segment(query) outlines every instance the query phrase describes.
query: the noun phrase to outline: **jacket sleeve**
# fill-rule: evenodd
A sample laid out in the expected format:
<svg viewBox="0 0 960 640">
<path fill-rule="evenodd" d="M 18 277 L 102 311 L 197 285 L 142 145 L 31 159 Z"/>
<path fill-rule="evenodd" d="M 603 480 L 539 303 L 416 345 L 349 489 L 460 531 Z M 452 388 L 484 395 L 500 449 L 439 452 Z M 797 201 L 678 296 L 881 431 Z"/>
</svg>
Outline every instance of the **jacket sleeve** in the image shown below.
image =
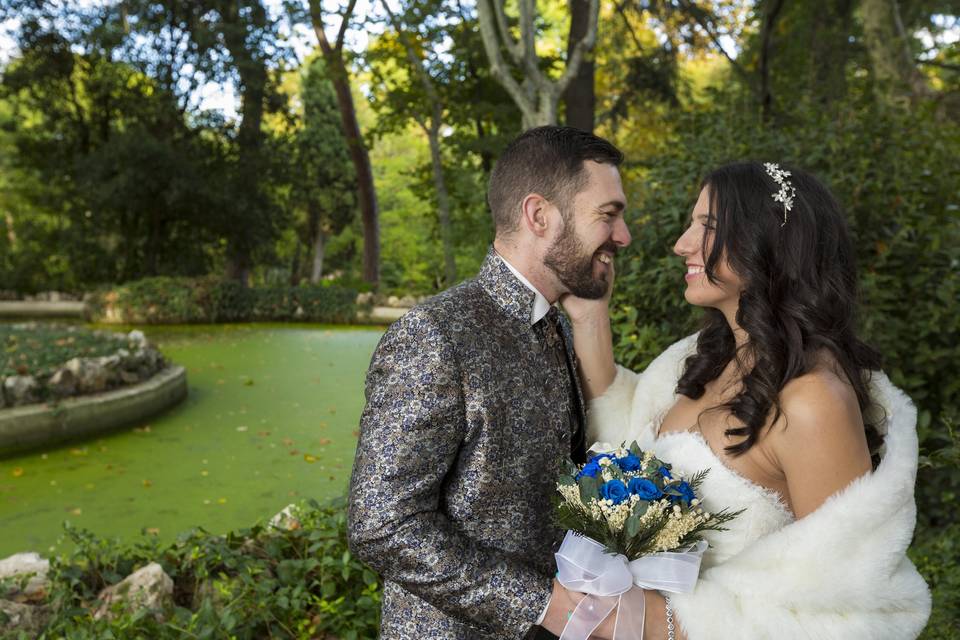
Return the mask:
<svg viewBox="0 0 960 640">
<path fill-rule="evenodd" d="M 441 508 L 441 495 L 447 474 L 456 463 L 467 433 L 464 400 L 456 355 L 434 320 L 419 309 L 414 309 L 391 327 L 380 342 L 368 371 L 366 387 L 367 403 L 361 419 L 360 437 L 350 486 L 348 526 L 351 551 L 386 578 L 449 615 L 485 633 L 521 638 L 542 612 L 550 598 L 552 579 L 529 567 L 458 532 Z"/>
</svg>

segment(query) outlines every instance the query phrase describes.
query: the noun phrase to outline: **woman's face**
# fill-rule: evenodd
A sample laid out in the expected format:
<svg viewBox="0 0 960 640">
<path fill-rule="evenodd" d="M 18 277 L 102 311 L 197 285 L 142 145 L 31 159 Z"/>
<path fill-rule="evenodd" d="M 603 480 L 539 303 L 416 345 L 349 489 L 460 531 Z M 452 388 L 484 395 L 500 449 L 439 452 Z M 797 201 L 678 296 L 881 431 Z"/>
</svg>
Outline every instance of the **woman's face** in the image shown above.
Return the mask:
<svg viewBox="0 0 960 640">
<path fill-rule="evenodd" d="M 683 258 L 686 266 L 686 287 L 684 295 L 686 300 L 693 305 L 717 308 L 730 318 L 734 318 L 743 282 L 730 268 L 724 255 L 717 267 L 715 275 L 720 282 L 711 283 L 704 271 L 706 260 L 712 249 L 715 234 L 711 233 L 717 220 L 710 210 L 710 187 L 703 188 L 692 211 L 690 224 L 674 245 L 674 253 Z M 704 245 L 704 234 L 708 239 Z"/>
</svg>

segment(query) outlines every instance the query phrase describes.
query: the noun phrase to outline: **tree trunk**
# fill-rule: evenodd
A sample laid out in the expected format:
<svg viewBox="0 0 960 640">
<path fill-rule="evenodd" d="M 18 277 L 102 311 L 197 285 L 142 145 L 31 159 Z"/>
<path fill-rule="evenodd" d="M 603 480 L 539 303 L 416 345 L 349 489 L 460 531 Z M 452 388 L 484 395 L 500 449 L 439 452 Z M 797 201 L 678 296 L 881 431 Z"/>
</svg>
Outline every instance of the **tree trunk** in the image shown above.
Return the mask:
<svg viewBox="0 0 960 640">
<path fill-rule="evenodd" d="M 434 182 L 437 196 L 439 226 L 444 257 L 445 286 L 452 286 L 456 281 L 456 269 L 453 245 L 450 209 L 450 200 L 443 173 L 442 156 L 439 137 L 440 120 L 439 107 L 435 105 L 433 119 L 430 127 L 424 127 L 428 136 L 430 149 Z"/>
<path fill-rule="evenodd" d="M 761 35 L 761 45 L 759 66 L 760 82 L 760 96 L 761 110 L 764 120 L 769 120 L 772 114 L 773 98 L 770 83 L 770 61 L 772 57 L 772 34 L 779 14 L 783 7 L 784 0 L 770 0 L 766 7 Z"/>
<path fill-rule="evenodd" d="M 368 283 L 376 285 L 379 281 L 379 218 L 378 205 L 369 154 L 361 135 L 349 82 L 349 77 L 344 63 L 342 51 L 344 35 L 357 0 L 351 0 L 342 18 L 341 29 L 333 46 L 327 38 L 322 18 L 322 8 L 319 0 L 309 0 L 312 25 L 317 36 L 330 78 L 335 90 L 344 135 L 348 145 L 356 176 L 364 239 L 363 276 Z"/>
<path fill-rule="evenodd" d="M 831 0 L 813 9 L 810 49 L 812 59 L 809 92 L 819 103 L 825 106 L 843 98 L 847 92 L 846 68 L 850 52 L 849 35 L 852 31 L 852 26 L 854 4 L 853 0 Z"/>
<path fill-rule="evenodd" d="M 864 33 L 864 40 L 871 62 L 874 78 L 882 94 L 888 102 L 903 104 L 931 95 L 932 91 L 916 66 L 910 47 L 909 38 L 905 31 L 896 0 L 862 0 L 860 10 Z"/>
<path fill-rule="evenodd" d="M 313 285 L 319 283 L 323 273 L 323 265 L 326 235 L 319 228 L 314 238 L 313 245 L 313 257 L 311 270 L 310 281 Z"/>
<path fill-rule="evenodd" d="M 584 57 L 578 70 L 563 94 L 566 124 L 589 132 L 593 131 L 595 124 L 595 67 L 591 54 Z M 571 58 L 577 43 L 587 36 L 590 14 L 590 0 L 570 0 L 571 21 L 568 39 L 567 60 Z"/>
<path fill-rule="evenodd" d="M 522 113 L 524 128 L 556 124 L 558 105 L 561 96 L 579 72 L 581 67 L 596 41 L 599 0 L 588 0 L 587 21 L 584 37 L 572 44 L 572 48 L 562 75 L 556 80 L 549 78 L 541 68 L 541 62 L 536 53 L 536 0 L 519 0 L 519 28 L 521 41 L 514 41 L 505 11 L 505 0 L 478 0 L 477 7 L 480 31 L 486 54 L 490 64 L 491 74 L 505 89 Z M 506 50 L 510 57 L 512 65 L 505 60 L 500 50 Z M 524 79 L 518 82 L 515 76 L 514 66 Z"/>
<path fill-rule="evenodd" d="M 263 5 L 257 2 L 249 16 L 241 16 L 237 5 L 226 1 L 221 12 L 225 25 L 222 31 L 224 42 L 240 77 L 241 101 L 241 121 L 237 140 L 239 157 L 236 189 L 245 195 L 244 206 L 254 208 L 260 205 L 260 154 L 263 138 L 262 126 L 267 79 L 266 65 L 247 40 L 248 23 L 255 27 L 263 27 L 268 21 Z M 262 215 L 261 211 L 254 209 L 253 213 L 240 217 L 240 226 L 229 233 L 226 257 L 226 278 L 239 281 L 247 287 L 253 263 L 252 252 L 255 245 L 254 216 Z"/>
</svg>

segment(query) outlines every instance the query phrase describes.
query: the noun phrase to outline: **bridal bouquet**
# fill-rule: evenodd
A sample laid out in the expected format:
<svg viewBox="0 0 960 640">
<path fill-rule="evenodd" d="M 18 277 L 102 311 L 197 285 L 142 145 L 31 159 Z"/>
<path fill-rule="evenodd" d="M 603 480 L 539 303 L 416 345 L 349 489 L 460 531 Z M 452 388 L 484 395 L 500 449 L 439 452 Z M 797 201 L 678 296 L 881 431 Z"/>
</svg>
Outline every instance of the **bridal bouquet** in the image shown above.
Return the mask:
<svg viewBox="0 0 960 640">
<path fill-rule="evenodd" d="M 569 530 L 557 555 L 558 579 L 567 589 L 588 593 L 571 617 L 560 640 L 585 640 L 618 604 L 616 637 L 642 637 L 643 615 L 643 592 L 632 587 L 689 593 L 695 584 L 702 556 L 708 545 L 700 535 L 705 531 L 718 529 L 741 513 L 724 510 L 712 514 L 704 510 L 697 492 L 708 471 L 703 470 L 688 478 L 634 443 L 596 454 L 584 465 L 569 464 L 557 485 L 559 494 L 554 515 L 558 525 Z"/>
</svg>

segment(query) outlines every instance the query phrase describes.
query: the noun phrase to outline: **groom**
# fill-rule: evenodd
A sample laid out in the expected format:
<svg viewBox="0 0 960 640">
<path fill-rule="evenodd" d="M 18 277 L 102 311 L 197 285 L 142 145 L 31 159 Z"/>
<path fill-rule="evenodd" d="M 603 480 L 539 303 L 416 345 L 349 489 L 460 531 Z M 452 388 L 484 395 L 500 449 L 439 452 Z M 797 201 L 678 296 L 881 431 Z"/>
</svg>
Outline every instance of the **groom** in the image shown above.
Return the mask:
<svg viewBox="0 0 960 640">
<path fill-rule="evenodd" d="M 584 413 L 569 325 L 552 304 L 565 294 L 597 299 L 607 292 L 614 254 L 631 240 L 622 216 L 626 203 L 618 170 L 624 156 L 606 140 L 572 128 L 551 126 L 528 130 L 507 146 L 491 175 L 487 196 L 496 228 L 495 241 L 477 276 L 413 308 L 389 328 L 376 349 L 366 379 L 366 398 L 350 489 L 349 540 L 352 551 L 383 577 L 382 639 L 456 639 L 533 637 L 544 633 L 535 623 L 558 636 L 575 601 L 552 577 L 557 570 L 552 557 L 562 534 L 551 525 L 551 498 L 563 457 L 585 460 Z"/>
</svg>

